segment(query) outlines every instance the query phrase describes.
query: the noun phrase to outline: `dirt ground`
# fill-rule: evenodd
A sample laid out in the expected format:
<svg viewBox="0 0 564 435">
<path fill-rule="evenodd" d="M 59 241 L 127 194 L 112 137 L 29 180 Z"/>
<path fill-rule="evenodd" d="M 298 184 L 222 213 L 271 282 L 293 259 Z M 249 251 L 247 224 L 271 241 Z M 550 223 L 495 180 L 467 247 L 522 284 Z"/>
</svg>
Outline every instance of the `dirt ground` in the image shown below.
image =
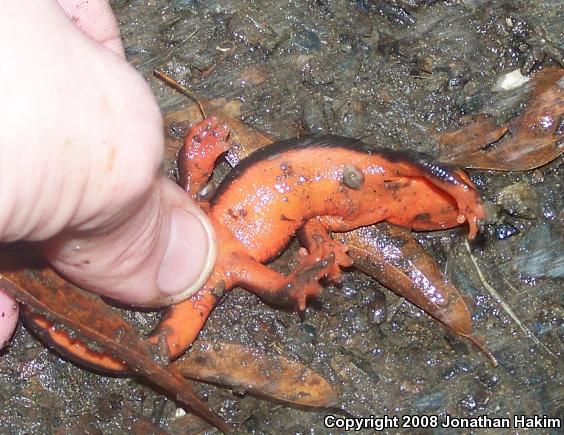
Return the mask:
<svg viewBox="0 0 564 435">
<path fill-rule="evenodd" d="M 526 75 L 544 66 L 561 64 L 564 51 L 564 2 L 556 0 L 374 1 L 365 0 L 269 1 L 113 0 L 129 60 L 150 83 L 164 112 L 190 104 L 188 99 L 152 77 L 153 69 L 163 69 L 204 99 L 222 98 L 240 104 L 241 120 L 276 138 L 328 132 L 362 139 L 369 144 L 436 153 L 437 133 L 457 127 L 463 115 L 482 112 L 508 118 L 519 111 L 507 94 L 492 90 L 501 75 L 518 69 Z M 539 343 L 523 332 L 486 290 L 464 247 L 463 230 L 421 233 L 416 237 L 432 252 L 471 305 L 476 332 L 483 335 L 501 364 L 496 369 L 469 343 L 453 336 L 420 310 L 399 298 L 376 282 L 357 272 L 346 273 L 342 288 L 329 287 L 302 315 L 269 307 L 241 289 L 232 290 L 214 312 L 201 335 L 201 339 L 234 342 L 284 355 L 311 367 L 341 389 L 341 414 L 356 416 L 411 415 L 511 417 L 518 414 L 564 418 L 562 351 L 564 337 L 562 285 L 564 270 L 562 162 L 562 157 L 544 167 L 523 173 L 470 172 L 485 198 L 499 202 L 500 193 L 519 182 L 526 192 L 527 211 L 507 209 L 471 249 L 485 277 Z M 187 421 L 174 403 L 133 380 L 100 376 L 65 361 L 47 349 L 20 327 L 13 341 L 0 358 L 0 432 L 10 434 L 161 432 L 186 433 Z M 202 384 L 196 389 L 223 418 L 257 434 L 343 433 L 324 426 L 324 417 L 336 411 L 303 411 L 275 404 L 235 391 Z M 156 316 L 131 312 L 127 316 L 147 329 Z M 548 429 L 511 431 L 515 433 L 558 433 Z M 452 433 L 446 429 L 419 429 L 418 433 Z"/>
</svg>

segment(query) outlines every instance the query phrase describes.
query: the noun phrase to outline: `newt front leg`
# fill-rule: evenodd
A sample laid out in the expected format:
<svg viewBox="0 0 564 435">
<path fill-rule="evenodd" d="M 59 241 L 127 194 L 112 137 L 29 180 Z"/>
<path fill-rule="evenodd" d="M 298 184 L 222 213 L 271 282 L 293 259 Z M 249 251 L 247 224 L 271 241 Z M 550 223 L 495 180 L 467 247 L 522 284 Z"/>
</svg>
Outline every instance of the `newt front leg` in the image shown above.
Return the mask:
<svg viewBox="0 0 564 435">
<path fill-rule="evenodd" d="M 201 193 L 206 186 L 215 166 L 216 161 L 220 155 L 229 150 L 230 146 L 226 139 L 229 134 L 229 130 L 225 124 L 221 124 L 214 116 L 206 119 L 192 127 L 185 137 L 183 145 L 178 154 L 178 165 L 179 183 L 190 195 L 195 200 L 199 202 L 208 202 L 210 198 L 202 198 Z"/>
<path fill-rule="evenodd" d="M 164 335 L 170 357 L 175 358 L 194 341 L 209 315 L 224 292 L 236 286 L 240 286 L 254 293 L 262 299 L 275 305 L 293 307 L 304 311 L 307 298 L 316 296 L 324 289 L 319 281 L 325 278 L 339 283 L 341 275 L 341 267 L 348 267 L 352 265 L 352 259 L 346 255 L 346 248 L 340 243 L 330 238 L 322 224 L 315 219 L 305 225 L 301 236 L 309 253 L 300 249 L 298 264 L 288 276 L 284 276 L 248 255 L 239 242 L 224 228 L 217 226 L 217 236 L 223 247 L 218 254 L 217 266 L 205 286 L 188 300 L 171 307 L 152 335 L 151 340 L 156 344 Z"/>
</svg>

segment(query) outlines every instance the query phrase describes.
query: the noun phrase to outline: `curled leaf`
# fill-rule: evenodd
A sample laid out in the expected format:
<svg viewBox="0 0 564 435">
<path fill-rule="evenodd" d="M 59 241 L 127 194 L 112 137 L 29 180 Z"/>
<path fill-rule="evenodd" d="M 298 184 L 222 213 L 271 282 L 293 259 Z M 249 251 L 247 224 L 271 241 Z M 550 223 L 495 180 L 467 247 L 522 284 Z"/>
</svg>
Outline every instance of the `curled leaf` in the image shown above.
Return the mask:
<svg viewBox="0 0 564 435">
<path fill-rule="evenodd" d="M 470 167 L 468 162 L 473 156 L 478 155 L 486 148 L 501 139 L 507 132 L 509 128 L 507 124 L 498 125 L 494 117 L 484 114 L 463 118 L 462 123 L 463 127 L 453 132 L 447 132 L 442 135 L 439 143 L 440 149 L 439 158 L 444 161 L 448 162 L 461 163 L 465 166 Z"/>
<path fill-rule="evenodd" d="M 454 285 L 443 278 L 437 264 L 433 258 L 412 236 L 408 230 L 385 223 L 364 227 L 345 233 L 333 234 L 335 238 L 348 246 L 348 255 L 354 259 L 354 267 L 377 280 L 388 288 L 422 309 L 455 333 L 472 341 L 489 357 L 493 365 L 498 365 L 494 357 L 484 346 L 481 339 L 473 334 L 471 316 L 463 299 Z"/>
<path fill-rule="evenodd" d="M 0 277 L 0 288 L 24 306 L 24 315 L 38 335 L 58 350 L 65 351 L 59 344 L 75 343 L 93 354 L 108 354 L 110 358 L 117 360 L 116 370 L 120 370 L 120 363 L 148 383 L 164 391 L 175 400 L 226 433 L 232 430 L 227 424 L 202 402 L 185 379 L 177 371 L 167 369 L 155 361 L 158 357 L 158 351 L 146 340 L 137 334 L 129 323 L 125 321 L 117 311 L 112 309 L 97 296 L 82 290 L 65 281 L 38 257 L 35 262 L 36 268 L 20 268 L 17 264 L 18 258 L 12 257 L 2 262 L 4 269 Z M 30 253 L 22 252 L 28 266 L 30 261 Z M 57 341 L 58 336 L 63 336 L 63 341 Z M 73 357 L 72 350 L 67 349 Z"/>
<path fill-rule="evenodd" d="M 497 124 L 494 118 L 484 115 L 478 115 L 466 121 L 466 125 L 455 131 L 443 134 L 439 142 L 439 159 L 444 162 L 458 164 L 468 168 L 508 171 L 530 170 L 543 165 L 557 158 L 563 152 L 562 140 L 564 136 L 564 128 L 562 124 L 564 115 L 564 68 L 548 68 L 534 75 L 531 81 L 532 89 L 530 100 L 521 114 L 506 124 Z"/>
<path fill-rule="evenodd" d="M 296 407 L 310 408 L 329 408 L 338 405 L 339 392 L 322 377 L 306 366 L 278 355 L 267 354 L 257 349 L 250 349 L 238 344 L 222 343 L 213 343 L 198 341 L 187 354 L 172 364 L 176 368 L 185 376 L 193 379 L 244 390 L 250 394 L 255 395 Z"/>
</svg>

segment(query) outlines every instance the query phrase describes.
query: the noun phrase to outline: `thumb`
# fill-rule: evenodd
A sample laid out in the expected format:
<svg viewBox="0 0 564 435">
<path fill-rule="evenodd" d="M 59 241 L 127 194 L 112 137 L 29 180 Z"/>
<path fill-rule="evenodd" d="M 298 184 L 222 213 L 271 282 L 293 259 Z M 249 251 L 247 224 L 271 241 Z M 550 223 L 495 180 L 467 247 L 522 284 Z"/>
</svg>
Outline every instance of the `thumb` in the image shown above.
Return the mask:
<svg viewBox="0 0 564 435">
<path fill-rule="evenodd" d="M 155 306 L 169 304 L 185 299 L 200 288 L 211 271 L 215 257 L 214 233 L 210 223 L 199 209 L 178 186 L 163 178 L 156 181 L 152 188 L 138 200 L 124 207 L 122 212 L 103 224 L 86 232 L 73 230 L 65 231 L 44 244 L 47 256 L 57 270 L 82 287 L 129 304 L 143 306 Z"/>
<path fill-rule="evenodd" d="M 189 199 L 184 191 L 165 178 L 156 181 L 153 188 L 142 199 L 122 208 L 123 212 L 115 216 L 111 223 L 105 223 L 88 231 L 66 230 L 44 243 L 45 253 L 55 268 L 73 282 L 84 288 L 132 305 L 147 306 L 168 305 L 185 299 L 200 289 L 213 267 L 216 253 L 214 233 L 210 223 L 196 205 Z M 0 291 L 0 349 L 9 341 L 18 319 L 18 306 L 12 299 Z"/>
</svg>

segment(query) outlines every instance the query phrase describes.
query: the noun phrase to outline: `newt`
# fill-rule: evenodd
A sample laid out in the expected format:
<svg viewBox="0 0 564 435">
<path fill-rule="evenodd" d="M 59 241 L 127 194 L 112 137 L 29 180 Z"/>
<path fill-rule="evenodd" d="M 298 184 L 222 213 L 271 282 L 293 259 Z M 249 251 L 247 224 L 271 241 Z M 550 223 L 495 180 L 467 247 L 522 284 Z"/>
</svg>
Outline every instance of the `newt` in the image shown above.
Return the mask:
<svg viewBox="0 0 564 435">
<path fill-rule="evenodd" d="M 341 268 L 353 266 L 353 260 L 347 254 L 347 247 L 329 236 L 329 232 L 342 232 L 384 221 L 415 230 L 431 230 L 452 228 L 467 223 L 469 228 L 468 238 L 473 240 L 486 216 L 482 199 L 464 171 L 435 163 L 428 155 L 415 153 L 411 154 L 382 148 L 370 148 L 358 140 L 332 135 L 286 140 L 266 146 L 240 162 L 225 178 L 210 200 L 208 181 L 218 157 L 229 149 L 227 127 L 214 118 L 208 118 L 192 128 L 186 136 L 178 160 L 180 184 L 208 215 L 215 229 L 218 252 L 215 266 L 205 285 L 187 300 L 171 307 L 148 339 L 171 361 L 181 355 L 197 337 L 212 310 L 227 290 L 240 285 L 269 303 L 304 310 L 308 298 L 318 296 L 323 289 L 320 282 L 324 279 L 337 283 L 341 282 Z M 127 367 L 112 356 L 96 352 L 63 331 L 53 328 L 51 322 L 38 315 L 32 315 L 31 322 L 46 330 L 52 345 L 81 363 L 98 370 L 116 373 L 127 371 Z M 263 264 L 278 256 L 297 233 L 303 247 L 299 251 L 298 264 L 287 277 Z"/>
</svg>

